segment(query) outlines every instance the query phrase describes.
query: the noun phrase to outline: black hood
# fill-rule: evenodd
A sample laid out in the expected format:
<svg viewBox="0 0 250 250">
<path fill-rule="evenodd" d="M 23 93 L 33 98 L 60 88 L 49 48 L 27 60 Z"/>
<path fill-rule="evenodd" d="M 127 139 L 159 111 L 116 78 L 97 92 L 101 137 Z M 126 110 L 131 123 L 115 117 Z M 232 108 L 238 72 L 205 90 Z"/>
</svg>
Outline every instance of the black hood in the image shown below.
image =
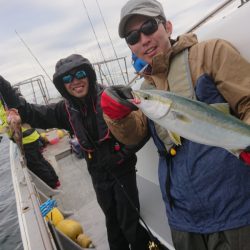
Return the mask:
<svg viewBox="0 0 250 250">
<path fill-rule="evenodd" d="M 78 68 L 84 69 L 86 72 L 88 77 L 89 83 L 89 91 L 87 97 L 92 96 L 96 91 L 95 92 L 96 86 L 96 74 L 92 65 L 89 60 L 77 54 L 73 54 L 65 58 L 59 60 L 56 64 L 55 68 L 55 72 L 53 76 L 53 82 L 55 86 L 62 96 L 68 100 L 73 102 L 74 104 L 79 103 L 79 100 L 68 93 L 64 86 L 64 84 L 62 81 L 62 77 L 72 70 Z"/>
</svg>

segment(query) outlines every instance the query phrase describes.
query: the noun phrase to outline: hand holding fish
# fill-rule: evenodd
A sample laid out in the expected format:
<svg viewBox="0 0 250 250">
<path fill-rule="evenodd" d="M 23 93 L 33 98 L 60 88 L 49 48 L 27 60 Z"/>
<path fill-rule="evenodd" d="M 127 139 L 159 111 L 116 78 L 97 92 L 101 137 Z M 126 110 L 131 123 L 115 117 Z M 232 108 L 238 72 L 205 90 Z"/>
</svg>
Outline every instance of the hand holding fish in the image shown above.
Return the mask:
<svg viewBox="0 0 250 250">
<path fill-rule="evenodd" d="M 228 104 L 223 103 L 208 105 L 205 103 L 189 99 L 170 92 L 155 90 L 135 90 L 132 94 L 136 97 L 132 101 L 147 117 L 167 130 L 172 141 L 176 144 L 181 141 L 180 137 L 199 143 L 212 146 L 221 147 L 227 150 L 245 162 L 250 165 L 250 154 L 248 150 L 250 143 L 250 126 L 230 114 Z"/>
<path fill-rule="evenodd" d="M 21 128 L 21 119 L 19 115 L 17 110 L 15 109 L 10 109 L 6 111 L 7 117 L 7 121 L 9 125 L 10 131 L 11 129 L 11 133 L 12 137 L 15 133 L 18 133 Z"/>
<path fill-rule="evenodd" d="M 170 92 L 155 90 L 134 90 L 125 86 L 113 86 L 105 90 L 102 96 L 101 104 L 104 113 L 112 119 L 117 120 L 126 117 L 129 113 L 138 108 L 151 120 L 165 128 L 168 132 L 173 142 L 178 146 L 181 142 L 180 136 L 195 142 L 207 145 L 221 147 L 227 150 L 250 166 L 250 152 L 249 148 L 250 142 L 250 125 L 246 124 L 235 117 L 229 114 L 228 104 L 223 103 L 210 105 L 197 101 L 182 97 Z"/>
<path fill-rule="evenodd" d="M 19 115 L 17 110 L 15 109 L 9 109 L 6 111 L 7 115 L 7 121 L 9 126 L 10 138 L 11 138 L 15 141 L 18 146 L 20 150 L 22 155 L 24 155 L 24 152 L 22 142 L 22 134 L 21 123 L 21 119 Z"/>
<path fill-rule="evenodd" d="M 121 119 L 125 117 L 134 110 L 137 110 L 138 108 L 130 102 L 127 100 L 132 99 L 133 99 L 132 90 L 130 87 L 127 87 L 123 85 L 117 85 L 108 88 L 104 90 L 104 91 L 101 98 L 101 106 L 103 110 L 104 114 L 105 114 L 112 119 L 116 120 Z"/>
</svg>

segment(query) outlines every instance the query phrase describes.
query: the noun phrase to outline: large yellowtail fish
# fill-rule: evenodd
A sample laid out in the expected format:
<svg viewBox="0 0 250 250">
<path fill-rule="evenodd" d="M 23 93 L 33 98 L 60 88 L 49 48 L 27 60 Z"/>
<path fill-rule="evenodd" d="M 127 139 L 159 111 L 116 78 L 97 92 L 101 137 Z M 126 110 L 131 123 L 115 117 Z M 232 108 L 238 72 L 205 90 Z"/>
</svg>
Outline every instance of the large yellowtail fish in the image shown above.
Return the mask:
<svg viewBox="0 0 250 250">
<path fill-rule="evenodd" d="M 131 101 L 149 118 L 167 130 L 172 140 L 176 145 L 181 144 L 180 136 L 195 142 L 207 145 L 221 147 L 229 151 L 238 157 L 240 153 L 250 145 L 250 126 L 233 116 L 229 114 L 228 104 L 216 104 L 208 105 L 204 103 L 179 96 L 170 92 L 155 90 L 134 90 L 133 93 L 135 99 Z"/>
</svg>

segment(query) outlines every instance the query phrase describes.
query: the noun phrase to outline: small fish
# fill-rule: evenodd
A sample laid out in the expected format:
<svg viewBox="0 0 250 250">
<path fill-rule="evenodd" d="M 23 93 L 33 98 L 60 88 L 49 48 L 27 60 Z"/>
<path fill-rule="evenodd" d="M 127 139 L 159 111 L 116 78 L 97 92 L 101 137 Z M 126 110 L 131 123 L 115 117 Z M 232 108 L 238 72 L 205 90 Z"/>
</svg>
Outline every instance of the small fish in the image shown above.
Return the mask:
<svg viewBox="0 0 250 250">
<path fill-rule="evenodd" d="M 22 156 L 24 157 L 24 152 L 22 140 L 22 132 L 21 119 L 19 115 L 18 114 L 17 110 L 13 109 L 9 109 L 8 111 L 7 109 L 7 121 L 9 126 L 8 126 L 10 138 L 12 138 L 15 142 L 20 150 Z"/>
<path fill-rule="evenodd" d="M 227 150 L 238 157 L 240 153 L 250 145 L 250 126 L 230 114 L 228 104 L 225 103 L 208 105 L 202 102 L 197 101 L 182 97 L 170 92 L 155 90 L 134 90 L 133 94 L 135 98 L 132 101 L 148 118 L 166 129 L 169 133 L 170 137 L 175 144 L 181 144 L 180 136 L 195 142 L 207 145 L 221 147 Z"/>
</svg>

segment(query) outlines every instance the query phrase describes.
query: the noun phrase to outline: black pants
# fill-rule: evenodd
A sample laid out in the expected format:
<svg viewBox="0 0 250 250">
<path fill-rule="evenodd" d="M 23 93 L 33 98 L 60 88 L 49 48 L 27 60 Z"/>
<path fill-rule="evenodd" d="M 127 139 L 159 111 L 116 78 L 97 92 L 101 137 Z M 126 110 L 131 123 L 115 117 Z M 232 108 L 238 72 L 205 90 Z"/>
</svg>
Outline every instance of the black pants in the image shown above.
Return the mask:
<svg viewBox="0 0 250 250">
<path fill-rule="evenodd" d="M 27 167 L 48 185 L 53 188 L 57 187 L 56 186 L 56 182 L 58 181 L 58 177 L 54 169 L 49 162 L 45 159 L 40 151 L 39 141 L 33 142 L 28 144 L 24 144 L 24 149 L 25 155 L 27 162 Z"/>
<path fill-rule="evenodd" d="M 147 232 L 144 228 L 139 222 L 139 218 L 138 214 L 129 202 L 122 189 L 115 179 L 110 176 L 104 181 L 101 183 L 92 176 L 92 178 L 97 197 L 98 202 L 104 213 L 106 218 L 106 223 L 108 239 L 110 250 L 129 250 L 129 244 L 132 250 L 148 250 L 149 237 Z M 130 172 L 125 174 L 121 177 L 119 177 L 119 181 L 135 206 L 139 209 L 139 202 L 138 191 L 136 183 L 136 174 L 134 169 Z"/>
<path fill-rule="evenodd" d="M 250 226 L 246 226 L 241 228 L 214 233 L 208 234 L 202 234 L 183 232 L 172 230 L 172 237 L 175 249 L 178 250 L 250 250 Z"/>
</svg>

